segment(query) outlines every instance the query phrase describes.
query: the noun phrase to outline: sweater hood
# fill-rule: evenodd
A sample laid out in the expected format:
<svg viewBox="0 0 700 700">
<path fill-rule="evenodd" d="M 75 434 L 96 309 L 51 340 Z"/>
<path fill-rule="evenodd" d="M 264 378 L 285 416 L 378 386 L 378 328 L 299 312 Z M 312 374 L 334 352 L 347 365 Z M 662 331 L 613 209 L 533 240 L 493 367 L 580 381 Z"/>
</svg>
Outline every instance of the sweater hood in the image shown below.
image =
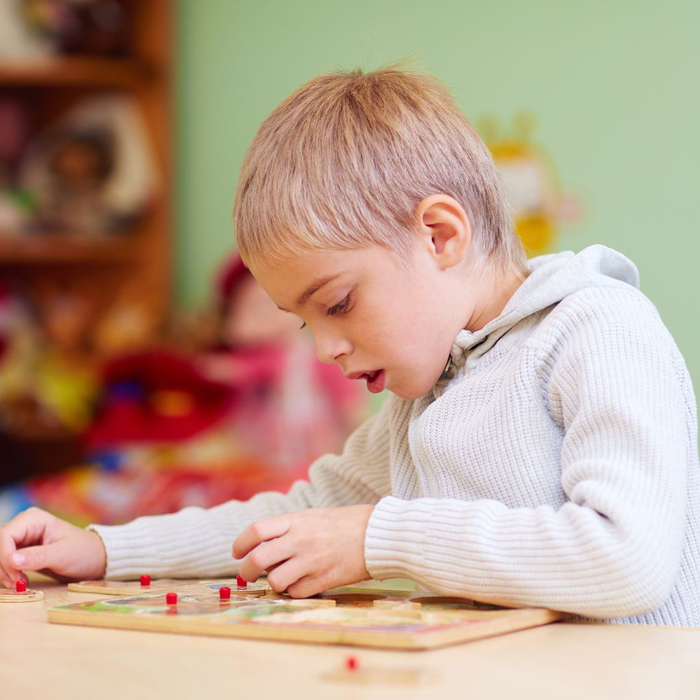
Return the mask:
<svg viewBox="0 0 700 700">
<path fill-rule="evenodd" d="M 463 365 L 467 354 L 473 359 L 475 354 L 481 355 L 488 351 L 505 333 L 522 320 L 560 302 L 570 295 L 587 288 L 596 287 L 639 288 L 639 275 L 636 266 L 625 256 L 603 245 L 593 245 L 576 254 L 570 251 L 541 256 L 529 261 L 530 274 L 507 303 L 501 313 L 482 328 L 474 332 L 463 330 L 459 332 L 452 347 L 450 364 L 459 367 Z"/>
</svg>

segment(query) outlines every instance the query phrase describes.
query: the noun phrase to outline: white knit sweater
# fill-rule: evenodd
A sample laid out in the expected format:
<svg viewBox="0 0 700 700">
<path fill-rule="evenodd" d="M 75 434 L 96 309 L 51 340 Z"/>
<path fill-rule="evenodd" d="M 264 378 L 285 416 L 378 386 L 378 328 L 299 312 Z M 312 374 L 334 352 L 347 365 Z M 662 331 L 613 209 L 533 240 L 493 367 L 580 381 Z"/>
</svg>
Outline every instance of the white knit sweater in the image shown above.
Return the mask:
<svg viewBox="0 0 700 700">
<path fill-rule="evenodd" d="M 476 333 L 461 331 L 454 342 L 450 370 L 429 394 L 410 402 L 390 396 L 379 412 L 352 434 L 342 455 L 325 455 L 311 467 L 309 482 L 297 482 L 287 495 L 263 493 L 246 502 L 230 502 L 211 509 L 187 508 L 174 515 L 144 517 L 121 527 L 93 526 L 107 545 L 109 578 L 132 578 L 144 572 L 160 576 L 225 576 L 238 568 L 230 553 L 234 537 L 253 521 L 273 515 L 307 508 L 376 503 L 365 538 L 366 567 L 374 578 L 407 577 L 436 592 L 508 605 L 550 607 L 589 617 L 628 622 L 691 626 L 700 626 L 700 473 L 698 468 L 696 407 L 691 382 L 680 353 L 649 300 L 638 290 L 637 269 L 622 254 L 594 245 L 579 254 L 561 253 L 532 260 L 532 273 L 497 318 Z"/>
</svg>

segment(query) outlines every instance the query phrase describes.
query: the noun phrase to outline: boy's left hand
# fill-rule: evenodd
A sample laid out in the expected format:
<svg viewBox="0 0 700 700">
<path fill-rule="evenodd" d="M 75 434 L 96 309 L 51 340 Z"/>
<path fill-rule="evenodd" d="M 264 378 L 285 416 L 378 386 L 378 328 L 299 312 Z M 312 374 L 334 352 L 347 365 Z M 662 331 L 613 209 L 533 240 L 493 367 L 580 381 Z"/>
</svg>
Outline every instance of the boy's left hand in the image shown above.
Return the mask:
<svg viewBox="0 0 700 700">
<path fill-rule="evenodd" d="M 365 566 L 364 543 L 367 525 L 374 506 L 369 504 L 325 509 L 312 509 L 270 518 L 253 523 L 235 539 L 233 546 L 233 558 L 243 559 L 238 573 L 247 581 L 255 581 L 265 571 L 269 571 L 267 581 L 275 592 L 287 591 L 290 596 L 298 598 L 308 597 L 337 586 L 346 585 L 371 578 Z"/>
</svg>

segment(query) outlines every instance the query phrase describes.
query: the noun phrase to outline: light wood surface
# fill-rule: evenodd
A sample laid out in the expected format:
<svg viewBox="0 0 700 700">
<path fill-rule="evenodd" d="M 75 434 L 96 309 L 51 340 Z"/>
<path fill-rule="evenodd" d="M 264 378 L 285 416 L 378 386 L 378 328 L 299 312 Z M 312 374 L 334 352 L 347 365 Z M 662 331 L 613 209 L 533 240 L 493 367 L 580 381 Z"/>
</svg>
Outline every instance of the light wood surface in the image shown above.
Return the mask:
<svg viewBox="0 0 700 700">
<path fill-rule="evenodd" d="M 247 697 L 286 700 L 381 698 L 385 700 L 412 698 L 532 699 L 552 698 L 572 700 L 608 699 L 700 699 L 700 635 L 696 630 L 571 623 L 560 623 L 437 651 L 423 652 L 392 652 L 306 645 L 53 625 L 46 621 L 46 607 L 95 599 L 95 594 L 70 593 L 64 585 L 35 581 L 30 586 L 45 592 L 44 602 L 0 606 L 0 685 L 2 697 L 122 699 Z M 343 670 L 348 655 L 356 656 L 360 669 L 353 675 Z"/>
</svg>

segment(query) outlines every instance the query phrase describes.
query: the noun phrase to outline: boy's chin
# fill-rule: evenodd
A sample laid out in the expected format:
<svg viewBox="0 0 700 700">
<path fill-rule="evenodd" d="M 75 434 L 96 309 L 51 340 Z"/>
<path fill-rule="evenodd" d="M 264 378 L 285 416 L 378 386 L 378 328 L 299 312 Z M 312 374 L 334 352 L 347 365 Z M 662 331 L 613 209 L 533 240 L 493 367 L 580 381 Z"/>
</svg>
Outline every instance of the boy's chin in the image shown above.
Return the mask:
<svg viewBox="0 0 700 700">
<path fill-rule="evenodd" d="M 412 401 L 420 398 L 431 392 L 437 382 L 437 378 L 434 382 L 426 382 L 425 385 L 419 386 L 404 387 L 398 386 L 388 386 L 386 390 L 403 400 Z"/>
</svg>

